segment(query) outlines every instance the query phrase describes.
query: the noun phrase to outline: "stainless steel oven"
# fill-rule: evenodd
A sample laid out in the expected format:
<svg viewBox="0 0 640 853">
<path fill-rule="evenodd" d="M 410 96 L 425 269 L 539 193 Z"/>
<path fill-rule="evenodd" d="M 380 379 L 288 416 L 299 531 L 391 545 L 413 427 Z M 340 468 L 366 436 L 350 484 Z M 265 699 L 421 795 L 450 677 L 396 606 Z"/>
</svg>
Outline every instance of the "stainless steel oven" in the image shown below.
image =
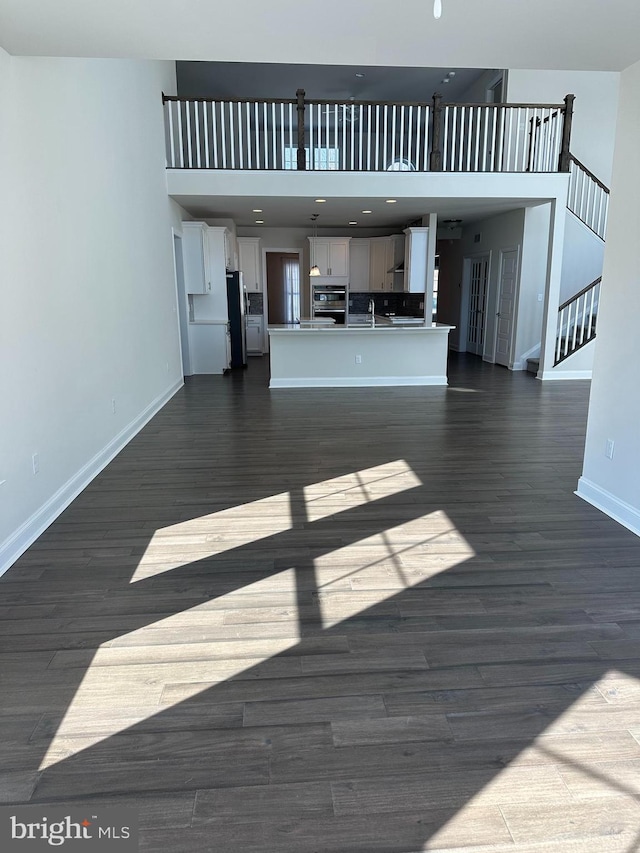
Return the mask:
<svg viewBox="0 0 640 853">
<path fill-rule="evenodd" d="M 336 320 L 337 323 L 345 323 L 346 299 L 346 287 L 338 285 L 316 284 L 312 285 L 312 315 L 320 317 L 330 317 Z"/>
</svg>

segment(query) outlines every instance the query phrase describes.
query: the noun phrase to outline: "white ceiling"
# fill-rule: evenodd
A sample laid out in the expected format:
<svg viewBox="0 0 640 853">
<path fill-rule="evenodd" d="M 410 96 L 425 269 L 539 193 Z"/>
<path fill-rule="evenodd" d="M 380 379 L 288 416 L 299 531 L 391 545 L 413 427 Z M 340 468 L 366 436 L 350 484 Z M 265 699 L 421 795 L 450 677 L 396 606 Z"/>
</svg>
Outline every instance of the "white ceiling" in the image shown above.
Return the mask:
<svg viewBox="0 0 640 853">
<path fill-rule="evenodd" d="M 182 96 L 224 98 L 237 97 L 289 99 L 295 97 L 296 89 L 303 88 L 308 99 L 344 100 L 370 100 L 394 102 L 429 102 L 434 92 L 440 92 L 448 102 L 455 101 L 484 73 L 484 69 L 381 67 L 344 65 L 338 66 L 301 64 L 292 68 L 291 64 L 265 63 L 177 62 L 178 93 Z"/>
<path fill-rule="evenodd" d="M 325 0 L 320 4 L 306 0 L 217 0 L 19 0 L 0 0 L 0 45 L 15 55 L 128 57 L 150 59 L 309 63 L 313 64 L 477 68 L 481 67 L 620 70 L 640 59 L 640 2 L 636 0 L 444 0 L 441 20 L 433 19 L 431 0 Z"/>
<path fill-rule="evenodd" d="M 532 204 L 540 204 L 540 199 L 508 199 L 402 198 L 389 205 L 384 198 L 327 198 L 326 203 L 317 203 L 312 199 L 287 197 L 185 196 L 176 195 L 172 197 L 191 214 L 198 219 L 226 218 L 233 219 L 238 227 L 271 227 L 282 228 L 299 227 L 312 228 L 311 215 L 319 213 L 317 221 L 318 230 L 329 229 L 354 236 L 362 236 L 362 229 L 400 229 L 429 213 L 437 213 L 439 222 L 448 219 L 462 219 L 464 226 L 483 218 Z M 358 221 L 356 227 L 347 225 L 352 220 Z M 258 219 L 265 221 L 262 226 L 255 225 Z M 362 210 L 371 210 L 372 214 L 362 214 Z M 263 211 L 259 214 L 253 212 L 254 207 Z"/>
<path fill-rule="evenodd" d="M 278 63 L 284 86 L 288 73 L 293 91 L 300 85 L 302 66 L 337 66 L 342 78 L 325 77 L 325 86 L 335 88 L 334 98 L 351 95 L 366 100 L 367 84 L 391 85 L 390 69 L 410 69 L 429 99 L 434 85 L 428 74 L 453 69 L 460 73 L 460 85 L 467 80 L 463 68 L 473 77 L 480 68 L 517 68 L 619 71 L 640 59 L 640 0 L 442 0 L 443 12 L 439 22 L 432 17 L 433 0 L 325 0 L 321 3 L 297 0 L 101 0 L 0 0 L 0 46 L 15 55 L 131 58 L 239 63 Z M 314 202 L 291 199 L 193 198 L 177 198 L 195 216 L 234 218 L 241 226 L 255 225 L 250 207 L 263 207 L 266 226 L 299 226 L 309 221 Z M 405 199 L 394 206 L 380 201 L 381 208 L 365 219 L 370 227 L 397 227 L 431 211 L 443 218 L 462 218 L 465 223 L 528 203 L 527 199 L 464 203 L 456 200 Z M 365 228 L 360 210 L 372 208 L 372 199 L 346 199 L 323 204 L 319 227 L 341 227 L 353 217 Z M 356 80 L 355 73 L 365 66 L 370 77 Z M 260 73 L 255 65 L 242 73 Z"/>
</svg>

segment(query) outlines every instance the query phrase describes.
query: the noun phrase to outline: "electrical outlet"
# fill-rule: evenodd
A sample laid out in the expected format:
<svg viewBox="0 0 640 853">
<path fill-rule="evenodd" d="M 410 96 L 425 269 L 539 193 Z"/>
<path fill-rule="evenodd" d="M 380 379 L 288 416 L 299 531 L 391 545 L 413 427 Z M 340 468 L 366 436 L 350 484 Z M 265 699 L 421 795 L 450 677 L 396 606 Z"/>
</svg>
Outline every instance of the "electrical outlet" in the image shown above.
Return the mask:
<svg viewBox="0 0 640 853">
<path fill-rule="evenodd" d="M 39 473 L 39 454 L 35 452 L 32 456 L 32 462 L 33 474 L 35 475 Z"/>
<path fill-rule="evenodd" d="M 116 412 L 116 402 L 115 398 L 112 398 L 111 404 L 112 406 L 112 413 L 115 414 Z"/>
<path fill-rule="evenodd" d="M 361 364 L 362 362 L 362 357 L 359 353 L 358 355 L 355 355 L 355 363 L 357 364 Z"/>
<path fill-rule="evenodd" d="M 610 459 L 613 459 L 614 453 L 614 441 L 610 439 L 606 440 L 605 456 Z"/>
<path fill-rule="evenodd" d="M 541 303 L 542 301 L 543 303 L 543 295 L 542 293 L 538 293 L 537 296 L 537 301 Z"/>
<path fill-rule="evenodd" d="M 384 301 L 383 299 L 383 304 L 385 307 L 388 306 L 388 301 L 386 298 Z"/>
</svg>

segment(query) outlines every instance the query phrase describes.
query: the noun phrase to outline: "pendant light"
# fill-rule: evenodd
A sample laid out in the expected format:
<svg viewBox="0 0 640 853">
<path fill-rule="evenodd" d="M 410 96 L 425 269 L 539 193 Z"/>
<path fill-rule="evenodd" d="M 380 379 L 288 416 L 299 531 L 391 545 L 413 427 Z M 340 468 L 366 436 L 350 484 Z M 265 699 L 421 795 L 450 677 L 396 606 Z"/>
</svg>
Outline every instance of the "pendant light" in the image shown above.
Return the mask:
<svg viewBox="0 0 640 853">
<path fill-rule="evenodd" d="M 433 15 L 435 19 L 440 19 L 442 12 L 442 0 L 434 0 Z"/>
<path fill-rule="evenodd" d="M 312 264 L 309 274 L 311 276 L 316 277 L 321 275 L 320 269 L 316 263 L 316 249 L 317 227 L 316 221 L 319 214 L 314 214 L 311 218 L 313 222 L 312 254 L 311 260 Z"/>
</svg>

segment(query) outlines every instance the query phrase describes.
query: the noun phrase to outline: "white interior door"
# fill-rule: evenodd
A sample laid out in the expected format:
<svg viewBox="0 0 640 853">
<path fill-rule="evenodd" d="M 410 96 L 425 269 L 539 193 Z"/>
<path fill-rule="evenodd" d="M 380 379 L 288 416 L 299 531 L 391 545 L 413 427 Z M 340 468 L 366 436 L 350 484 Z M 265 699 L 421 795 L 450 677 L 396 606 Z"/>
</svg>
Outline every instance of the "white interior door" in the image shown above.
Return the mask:
<svg viewBox="0 0 640 853">
<path fill-rule="evenodd" d="M 468 317 L 466 351 L 482 356 L 484 349 L 484 341 L 489 262 L 487 257 L 471 259 L 469 298 L 469 312 Z"/>
<path fill-rule="evenodd" d="M 518 271 L 518 253 L 517 249 L 501 251 L 501 258 L 498 301 L 497 306 L 495 363 L 510 367 L 510 361 L 514 324 Z"/>
</svg>

